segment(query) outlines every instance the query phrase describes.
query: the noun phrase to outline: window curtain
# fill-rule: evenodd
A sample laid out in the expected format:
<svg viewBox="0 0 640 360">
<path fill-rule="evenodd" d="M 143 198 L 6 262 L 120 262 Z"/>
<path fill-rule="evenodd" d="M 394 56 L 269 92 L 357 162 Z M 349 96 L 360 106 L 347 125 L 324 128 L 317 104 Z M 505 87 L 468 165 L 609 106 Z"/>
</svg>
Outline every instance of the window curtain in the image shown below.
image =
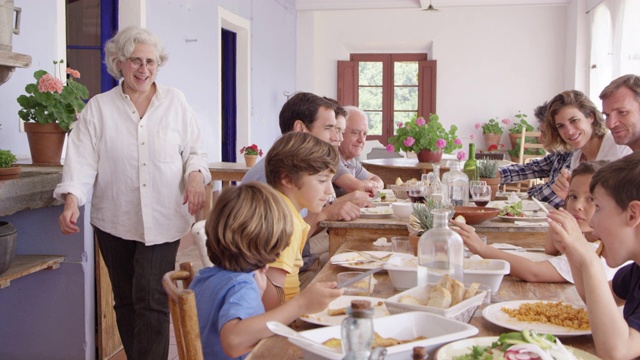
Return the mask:
<svg viewBox="0 0 640 360">
<path fill-rule="evenodd" d="M 225 162 L 236 162 L 236 141 L 237 125 L 236 121 L 237 117 L 236 74 L 236 41 L 237 37 L 236 33 L 222 28 L 221 41 L 222 65 L 221 103 L 222 101 L 221 118 L 221 133 L 222 137 L 221 152 L 221 159 Z"/>
</svg>

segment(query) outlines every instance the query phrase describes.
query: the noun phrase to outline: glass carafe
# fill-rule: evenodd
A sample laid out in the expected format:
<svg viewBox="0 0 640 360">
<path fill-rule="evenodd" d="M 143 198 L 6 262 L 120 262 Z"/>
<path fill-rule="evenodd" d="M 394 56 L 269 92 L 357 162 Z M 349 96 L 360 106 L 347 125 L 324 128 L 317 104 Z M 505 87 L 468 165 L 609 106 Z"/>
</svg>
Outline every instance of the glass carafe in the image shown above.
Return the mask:
<svg viewBox="0 0 640 360">
<path fill-rule="evenodd" d="M 353 300 L 350 307 L 346 308 L 347 316 L 342 322 L 341 329 L 341 336 L 343 351 L 345 355 L 342 359 L 355 360 L 368 360 L 371 353 L 374 340 L 373 319 L 372 319 L 374 311 L 370 302 L 365 300 Z"/>
<path fill-rule="evenodd" d="M 433 227 L 422 235 L 419 240 L 418 247 L 418 285 L 424 285 L 428 283 L 437 283 L 444 274 L 449 274 L 452 278 L 463 282 L 463 262 L 464 258 L 463 241 L 459 234 L 450 229 L 448 225 L 449 217 L 449 211 L 445 209 L 433 209 Z"/>
<path fill-rule="evenodd" d="M 440 163 L 431 163 L 432 168 L 432 172 L 427 174 L 428 186 L 428 191 L 427 191 L 429 195 L 434 201 L 439 202 L 443 200 L 443 185 L 440 179 Z"/>
<path fill-rule="evenodd" d="M 454 206 L 467 206 L 469 199 L 469 177 L 461 170 L 462 162 L 453 160 L 449 162 L 450 171 L 443 174 L 442 179 L 442 183 L 444 187 L 444 200 L 447 205 Z"/>
</svg>

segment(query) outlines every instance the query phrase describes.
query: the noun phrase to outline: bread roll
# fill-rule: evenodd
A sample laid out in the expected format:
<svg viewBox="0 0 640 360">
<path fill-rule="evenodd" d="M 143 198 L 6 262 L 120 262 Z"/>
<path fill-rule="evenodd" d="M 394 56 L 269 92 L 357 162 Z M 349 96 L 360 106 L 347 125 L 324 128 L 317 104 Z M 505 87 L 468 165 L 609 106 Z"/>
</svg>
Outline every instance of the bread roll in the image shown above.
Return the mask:
<svg viewBox="0 0 640 360">
<path fill-rule="evenodd" d="M 405 295 L 401 297 L 400 297 L 399 301 L 400 303 L 416 305 L 424 305 L 421 301 L 414 297 L 410 295 Z"/>
<path fill-rule="evenodd" d="M 453 291 L 453 286 L 452 279 L 449 274 L 444 274 L 446 275 L 442 276 L 436 285 L 437 287 L 441 287 L 447 289 L 451 294 Z"/>
<path fill-rule="evenodd" d="M 452 295 L 450 291 L 443 287 L 437 286 L 432 288 L 429 294 L 429 297 L 427 305 L 428 306 L 440 308 L 447 308 L 451 306 Z"/>
<path fill-rule="evenodd" d="M 451 299 L 451 306 L 453 306 L 463 301 L 465 293 L 465 287 L 463 283 L 457 280 L 453 279 L 452 282 L 453 289 Z"/>
<path fill-rule="evenodd" d="M 464 295 L 464 299 L 462 300 L 466 300 L 475 296 L 477 292 L 480 285 L 480 283 L 479 283 L 475 282 L 477 283 L 472 283 L 467 289 Z"/>
</svg>

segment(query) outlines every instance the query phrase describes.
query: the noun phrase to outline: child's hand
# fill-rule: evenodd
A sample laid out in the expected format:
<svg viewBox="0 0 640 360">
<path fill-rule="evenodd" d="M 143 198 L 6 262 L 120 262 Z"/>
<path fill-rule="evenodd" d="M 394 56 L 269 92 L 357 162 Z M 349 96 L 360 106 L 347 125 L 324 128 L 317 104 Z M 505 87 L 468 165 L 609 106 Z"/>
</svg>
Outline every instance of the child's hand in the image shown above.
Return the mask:
<svg viewBox="0 0 640 360">
<path fill-rule="evenodd" d="M 551 188 L 554 192 L 559 198 L 564 199 L 567 197 L 570 183 L 571 173 L 568 169 L 564 168 L 556 178 L 551 186 Z"/>
<path fill-rule="evenodd" d="M 590 258 L 597 256 L 583 235 L 579 225 L 573 216 L 563 208 L 558 210 L 552 210 L 549 214 L 547 220 L 550 226 L 549 236 L 553 239 L 553 242 L 559 251 L 566 254 L 570 261 L 575 262 L 576 265 L 580 266 L 586 262 Z"/>
<path fill-rule="evenodd" d="M 261 297 L 266 289 L 267 284 L 266 273 L 267 268 L 268 270 L 268 265 L 265 266 L 265 267 L 258 269 L 253 272 L 254 274 L 254 279 L 259 289 Z"/>
<path fill-rule="evenodd" d="M 337 289 L 337 282 L 320 282 L 318 283 L 313 283 L 307 287 L 297 296 L 293 299 L 299 298 L 302 309 L 302 314 L 307 314 L 319 312 L 327 308 L 329 303 L 343 294 L 343 289 Z"/>
<path fill-rule="evenodd" d="M 477 234 L 475 228 L 464 223 L 453 220 L 451 220 L 450 223 L 459 228 L 451 228 L 455 231 L 462 237 L 464 243 L 469 249 L 469 250 L 475 254 L 477 254 L 481 251 L 484 246 L 486 246 Z"/>
</svg>

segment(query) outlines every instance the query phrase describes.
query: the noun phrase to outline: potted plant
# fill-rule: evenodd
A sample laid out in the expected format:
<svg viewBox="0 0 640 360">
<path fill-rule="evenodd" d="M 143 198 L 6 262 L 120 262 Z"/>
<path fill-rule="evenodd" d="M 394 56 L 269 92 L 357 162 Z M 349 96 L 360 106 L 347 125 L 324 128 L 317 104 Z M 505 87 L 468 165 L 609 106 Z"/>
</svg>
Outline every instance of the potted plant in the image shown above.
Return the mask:
<svg viewBox="0 0 640 360">
<path fill-rule="evenodd" d="M 263 157 L 263 152 L 261 148 L 260 150 L 256 144 L 252 144 L 251 146 L 245 146 L 241 148 L 240 153 L 244 154 L 245 162 L 245 163 L 247 167 L 251 167 L 255 165 L 258 156 Z"/>
<path fill-rule="evenodd" d="M 18 178 L 21 171 L 21 167 L 14 165 L 17 160 L 14 154 L 9 150 L 0 150 L 0 180 L 6 180 Z"/>
<path fill-rule="evenodd" d="M 409 218 L 408 225 L 410 243 L 415 252 L 417 252 L 419 239 L 422 234 L 432 228 L 433 224 L 433 215 L 432 211 L 436 209 L 445 208 L 451 210 L 453 209 L 445 205 L 440 201 L 437 201 L 432 198 L 426 198 L 424 204 L 419 203 L 413 204 L 413 210 Z M 454 212 L 450 210 L 449 215 L 451 219 L 453 216 Z"/>
<path fill-rule="evenodd" d="M 482 129 L 482 131 L 486 147 L 489 148 L 493 145 L 498 146 L 501 137 L 504 132 L 500 123 L 494 118 L 493 118 L 484 123 L 476 123 L 475 128 L 478 129 Z M 506 118 L 502 120 L 502 124 L 509 125 L 511 122 L 511 120 Z"/>
<path fill-rule="evenodd" d="M 420 162 L 439 162 L 443 153 L 450 154 L 455 150 L 462 148 L 462 140 L 456 136 L 457 126 L 453 125 L 447 131 L 440 122 L 437 114 L 430 114 L 428 121 L 423 117 L 416 116 L 410 121 L 403 124 L 399 122 L 396 134 L 388 139 L 389 144 L 386 146 L 387 152 L 397 152 L 401 150 L 407 152 L 411 151 L 416 153 Z"/>
<path fill-rule="evenodd" d="M 31 83 L 25 86 L 26 95 L 20 95 L 17 100 L 21 107 L 18 113 L 19 117 L 25 122 L 25 127 L 30 147 L 33 163 L 44 165 L 59 164 L 66 133 L 70 131 L 78 113 L 85 107 L 85 101 L 89 96 L 87 87 L 73 79 L 80 78 L 80 73 L 76 70 L 69 68 L 64 72 L 68 77 L 63 78 L 62 68 L 64 61 L 53 61 L 54 71 L 53 75 L 44 70 L 38 70 L 34 72 L 35 83 Z"/>
<path fill-rule="evenodd" d="M 526 121 L 527 115 L 519 111 L 515 116 L 517 120 L 509 130 L 509 135 L 511 143 L 512 148 L 516 148 L 516 141 L 521 135 L 523 129 L 527 129 L 524 131 L 534 131 L 534 127 Z"/>
<path fill-rule="evenodd" d="M 496 195 L 498 191 L 500 183 L 500 179 L 496 177 L 499 165 L 499 162 L 496 160 L 479 160 L 477 164 L 477 169 L 480 182 L 481 181 L 485 181 L 491 188 L 492 192 L 491 196 L 491 200 L 495 200 Z"/>
</svg>

